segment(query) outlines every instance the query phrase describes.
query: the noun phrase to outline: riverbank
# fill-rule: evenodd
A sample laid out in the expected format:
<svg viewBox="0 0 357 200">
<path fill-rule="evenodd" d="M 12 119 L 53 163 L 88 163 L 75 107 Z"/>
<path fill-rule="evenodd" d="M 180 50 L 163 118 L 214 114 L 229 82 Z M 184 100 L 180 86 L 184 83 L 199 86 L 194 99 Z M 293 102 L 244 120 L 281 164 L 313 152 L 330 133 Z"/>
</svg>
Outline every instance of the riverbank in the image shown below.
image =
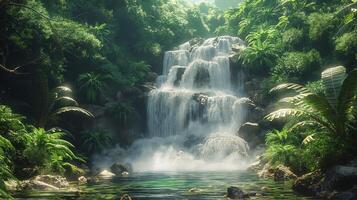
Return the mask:
<svg viewBox="0 0 357 200">
<path fill-rule="evenodd" d="M 292 182 L 291 188 L 297 193 L 323 199 L 344 200 L 352 200 L 357 199 L 357 159 L 352 160 L 344 165 L 337 165 L 330 168 L 324 171 L 320 170 L 312 172 L 298 176 L 293 173 L 288 167 L 281 165 L 276 166 L 272 166 L 268 163 L 263 161 L 260 156 L 260 158 L 248 168 L 248 170 L 256 172 L 259 177 L 266 178 L 272 180 L 276 182 L 283 182 L 287 181 Z"/>
</svg>

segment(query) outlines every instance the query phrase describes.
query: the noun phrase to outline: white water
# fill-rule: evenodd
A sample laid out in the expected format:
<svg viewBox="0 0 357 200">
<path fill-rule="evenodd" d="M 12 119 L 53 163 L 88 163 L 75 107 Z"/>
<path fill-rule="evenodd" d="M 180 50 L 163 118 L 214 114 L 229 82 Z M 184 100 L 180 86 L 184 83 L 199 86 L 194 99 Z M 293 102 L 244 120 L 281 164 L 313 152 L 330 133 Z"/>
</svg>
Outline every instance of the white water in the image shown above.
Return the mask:
<svg viewBox="0 0 357 200">
<path fill-rule="evenodd" d="M 139 140 L 134 143 L 121 161 L 132 163 L 134 170 L 139 171 L 192 171 L 196 170 L 203 171 L 243 169 L 246 165 L 245 159 L 249 150 L 247 143 L 235 134 L 239 127 L 244 122 L 245 112 L 241 105 L 243 99 L 239 93 L 241 86 L 232 84 L 229 62 L 229 57 L 232 53 L 231 44 L 244 45 L 239 38 L 227 36 L 220 37 L 207 39 L 202 45 L 193 47 L 187 42 L 179 46 L 178 50 L 169 51 L 165 53 L 163 64 L 163 74 L 156 80 L 157 88 L 150 92 L 148 99 L 147 117 L 148 121 L 148 138 Z M 119 148 L 117 152 L 124 153 Z M 123 157 L 121 154 L 115 157 Z"/>
</svg>

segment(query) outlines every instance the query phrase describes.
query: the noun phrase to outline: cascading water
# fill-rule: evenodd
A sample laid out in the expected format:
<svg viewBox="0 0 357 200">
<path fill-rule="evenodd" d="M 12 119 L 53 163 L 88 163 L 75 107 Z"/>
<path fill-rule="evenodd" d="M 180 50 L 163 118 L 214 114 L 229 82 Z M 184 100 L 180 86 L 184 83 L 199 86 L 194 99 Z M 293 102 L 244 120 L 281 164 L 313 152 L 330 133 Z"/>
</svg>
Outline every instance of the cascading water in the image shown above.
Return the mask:
<svg viewBox="0 0 357 200">
<path fill-rule="evenodd" d="M 149 92 L 147 116 L 148 120 L 148 137 L 134 142 L 128 150 L 117 148 L 108 151 L 98 157 L 97 167 L 104 169 L 116 162 L 131 163 L 135 171 L 183 171 L 234 170 L 246 167 L 249 147 L 243 139 L 235 134 L 244 119 L 245 113 L 243 104 L 247 98 L 241 98 L 241 86 L 232 84 L 229 62 L 229 57 L 232 53 L 231 45 L 245 45 L 239 38 L 227 36 L 208 39 L 199 45 L 191 45 L 189 41 L 179 46 L 177 50 L 169 51 L 165 53 L 163 65 L 163 74 L 156 79 L 157 88 Z"/>
<path fill-rule="evenodd" d="M 226 159 L 238 161 L 247 155 L 248 147 L 247 143 L 235 134 L 237 130 L 244 120 L 245 111 L 241 105 L 239 90 L 234 90 L 240 86 L 233 86 L 231 82 L 231 75 L 229 63 L 229 57 L 232 53 L 231 45 L 244 45 L 242 40 L 236 37 L 224 36 L 208 39 L 198 46 L 192 46 L 187 42 L 179 46 L 178 50 L 169 51 L 165 53 L 163 65 L 163 74 L 157 78 L 157 89 L 150 92 L 148 100 L 148 133 L 150 137 L 155 138 L 160 137 L 162 140 L 174 142 L 176 147 L 166 145 L 167 149 L 163 148 L 162 152 L 156 151 L 155 158 L 164 164 L 166 159 L 173 155 L 174 160 L 168 161 L 172 166 L 178 158 L 189 158 L 197 161 L 208 162 L 221 162 Z M 188 141 L 193 140 L 192 137 L 201 138 L 200 142 L 185 149 L 179 146 L 180 140 Z M 177 165 L 174 169 L 180 168 Z M 163 144 L 154 144 L 158 146 Z"/>
</svg>

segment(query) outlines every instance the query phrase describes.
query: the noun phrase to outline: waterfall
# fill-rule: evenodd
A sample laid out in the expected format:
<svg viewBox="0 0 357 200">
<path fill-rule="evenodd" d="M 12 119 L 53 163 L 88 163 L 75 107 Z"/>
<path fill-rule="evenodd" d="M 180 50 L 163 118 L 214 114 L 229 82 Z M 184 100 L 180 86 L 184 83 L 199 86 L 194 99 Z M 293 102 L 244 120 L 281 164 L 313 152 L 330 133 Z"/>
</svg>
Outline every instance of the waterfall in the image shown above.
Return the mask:
<svg viewBox="0 0 357 200">
<path fill-rule="evenodd" d="M 242 97 L 242 81 L 231 81 L 231 73 L 229 57 L 233 54 L 231 46 L 244 45 L 240 38 L 226 36 L 207 39 L 199 44 L 184 43 L 174 50 L 165 53 L 163 61 L 163 73 L 156 80 L 156 88 L 150 92 L 148 97 L 147 114 L 148 137 L 138 139 L 126 150 L 121 149 L 120 147 L 104 152 L 104 156 L 100 156 L 100 164 L 108 166 L 115 162 L 113 158 L 117 158 L 120 162 L 132 164 L 135 171 L 203 171 L 232 170 L 243 169 L 247 166 L 249 146 L 246 142 L 236 134 L 238 129 L 245 119 L 245 110 L 243 105 L 247 98 Z M 236 78 L 243 77 L 242 74 L 235 74 Z M 103 157 L 109 159 L 103 162 Z"/>
<path fill-rule="evenodd" d="M 240 94 L 234 92 L 231 80 L 231 75 L 229 63 L 229 56 L 233 53 L 231 49 L 232 44 L 239 45 L 243 45 L 243 43 L 239 38 L 227 36 L 207 39 L 199 46 L 192 47 L 189 42 L 180 45 L 178 50 L 169 51 L 164 54 L 163 73 L 157 80 L 157 89 L 153 90 L 149 95 L 148 102 L 148 131 L 150 137 L 165 137 L 177 135 L 183 135 L 194 134 L 203 131 L 208 135 L 215 132 L 234 133 L 241 124 L 244 117 L 244 112 L 239 105 Z M 196 97 L 202 96 L 201 101 Z"/>
</svg>

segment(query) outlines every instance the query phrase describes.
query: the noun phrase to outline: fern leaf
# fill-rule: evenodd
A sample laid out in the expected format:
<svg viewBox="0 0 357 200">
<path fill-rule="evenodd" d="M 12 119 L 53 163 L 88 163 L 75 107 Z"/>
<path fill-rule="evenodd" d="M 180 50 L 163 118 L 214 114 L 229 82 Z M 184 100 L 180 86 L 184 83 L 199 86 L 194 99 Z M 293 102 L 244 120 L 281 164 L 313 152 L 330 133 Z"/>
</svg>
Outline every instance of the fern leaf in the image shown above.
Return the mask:
<svg viewBox="0 0 357 200">
<path fill-rule="evenodd" d="M 321 78 L 326 89 L 325 92 L 326 97 L 328 101 L 334 109 L 337 109 L 337 104 L 338 98 L 342 85 L 343 82 L 346 76 L 346 71 L 345 67 L 341 66 L 336 66 L 338 67 L 329 68 L 325 70 L 321 73 Z"/>
<path fill-rule="evenodd" d="M 356 69 L 352 71 L 351 71 L 346 78 L 343 83 L 341 89 L 338 99 L 338 104 L 337 109 L 342 119 L 341 120 L 347 121 L 347 116 L 350 115 L 354 115 L 353 110 L 351 107 L 353 108 L 353 104 L 356 100 L 357 88 L 357 69 Z"/>
<path fill-rule="evenodd" d="M 270 90 L 271 94 L 273 92 L 284 90 L 291 90 L 299 94 L 311 93 L 310 92 L 306 87 L 305 87 L 301 85 L 293 83 L 283 83 L 285 84 L 281 84 L 275 87 Z"/>
<path fill-rule="evenodd" d="M 271 113 L 264 117 L 268 120 L 271 121 L 272 121 L 276 119 L 285 118 L 291 116 L 297 117 L 301 116 L 305 114 L 305 112 L 301 110 L 290 108 L 283 108 L 285 109 L 280 109 Z"/>
</svg>

